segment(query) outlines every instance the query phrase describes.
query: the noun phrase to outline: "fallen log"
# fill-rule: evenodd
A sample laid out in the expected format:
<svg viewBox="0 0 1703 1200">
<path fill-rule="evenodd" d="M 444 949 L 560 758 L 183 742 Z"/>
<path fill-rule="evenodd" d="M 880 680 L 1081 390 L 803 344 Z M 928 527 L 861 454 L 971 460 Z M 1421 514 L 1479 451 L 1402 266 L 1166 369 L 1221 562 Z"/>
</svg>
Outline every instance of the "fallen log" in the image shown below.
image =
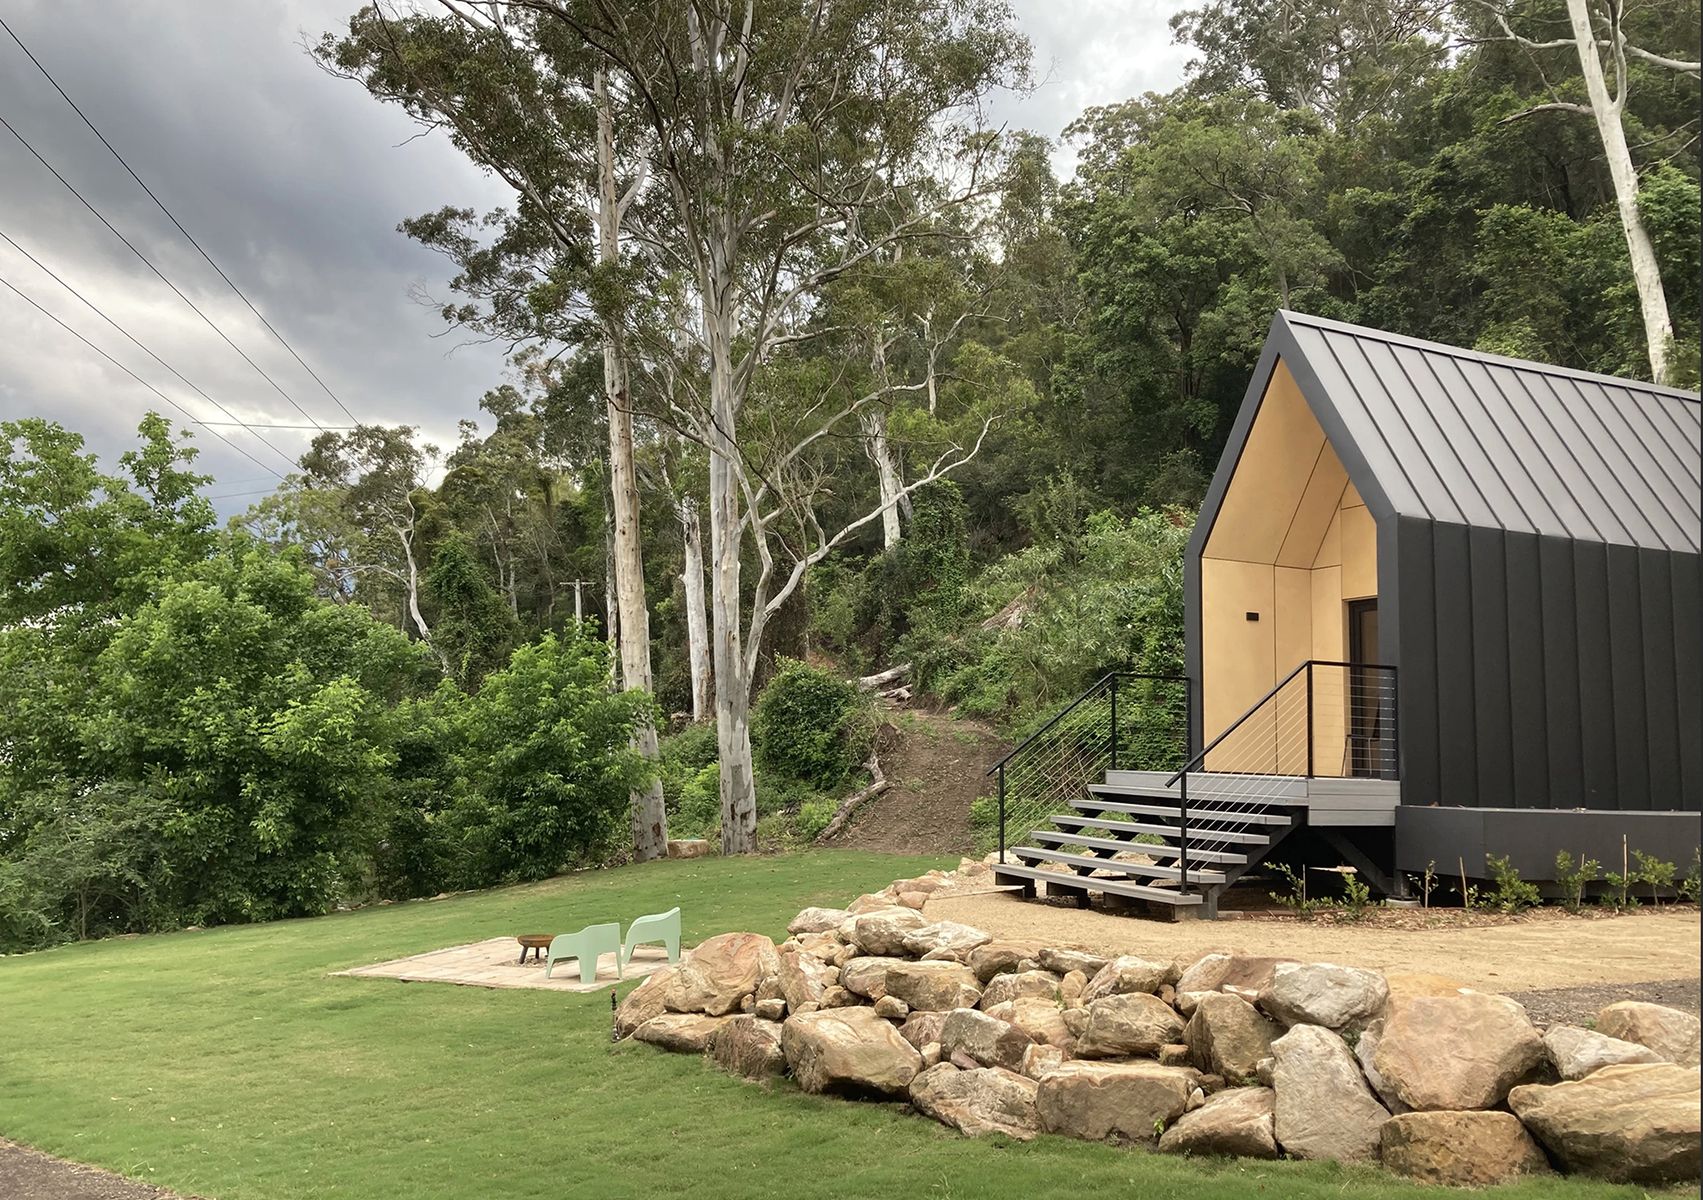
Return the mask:
<svg viewBox="0 0 1703 1200">
<path fill-rule="evenodd" d="M 872 776 L 872 783 L 842 801 L 831 821 L 814 840 L 818 844 L 828 841 L 841 831 L 859 806 L 887 790 L 889 782 L 883 773 L 876 755 L 872 752 L 869 760 L 864 764 Z"/>
<path fill-rule="evenodd" d="M 877 690 L 897 682 L 911 672 L 912 664 L 907 662 L 884 671 L 857 679 L 856 684 L 859 690 L 868 691 Z"/>
</svg>

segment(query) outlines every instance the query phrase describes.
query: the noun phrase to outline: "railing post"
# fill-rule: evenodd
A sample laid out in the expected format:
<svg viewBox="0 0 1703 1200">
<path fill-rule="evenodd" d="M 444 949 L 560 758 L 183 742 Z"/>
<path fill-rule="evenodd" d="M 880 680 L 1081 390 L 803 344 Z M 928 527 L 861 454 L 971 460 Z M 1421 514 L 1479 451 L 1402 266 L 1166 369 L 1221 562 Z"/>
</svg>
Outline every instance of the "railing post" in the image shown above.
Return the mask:
<svg viewBox="0 0 1703 1200">
<path fill-rule="evenodd" d="M 1116 770 L 1118 758 L 1118 728 L 1117 713 L 1118 675 L 1114 673 L 1111 677 L 1110 684 L 1110 770 Z"/>
<path fill-rule="evenodd" d="M 998 769 L 998 823 L 999 861 L 1003 866 L 1006 861 L 1005 853 L 1006 845 L 1006 798 L 1005 767 L 1002 763 Z"/>
<path fill-rule="evenodd" d="M 1187 895 L 1189 891 L 1188 870 L 1188 807 L 1187 772 L 1185 769 L 1180 780 L 1179 803 L 1180 825 L 1179 852 L 1179 892 Z"/>
<path fill-rule="evenodd" d="M 1387 668 L 1389 678 L 1390 732 L 1389 769 L 1391 778 L 1399 780 L 1400 776 L 1399 761 L 1400 744 L 1399 739 L 1399 697 L 1397 667 Z"/>
<path fill-rule="evenodd" d="M 1309 659 L 1306 669 L 1306 736 L 1307 740 L 1306 751 L 1306 776 L 1311 779 L 1314 774 L 1314 714 L 1313 661 Z"/>
</svg>

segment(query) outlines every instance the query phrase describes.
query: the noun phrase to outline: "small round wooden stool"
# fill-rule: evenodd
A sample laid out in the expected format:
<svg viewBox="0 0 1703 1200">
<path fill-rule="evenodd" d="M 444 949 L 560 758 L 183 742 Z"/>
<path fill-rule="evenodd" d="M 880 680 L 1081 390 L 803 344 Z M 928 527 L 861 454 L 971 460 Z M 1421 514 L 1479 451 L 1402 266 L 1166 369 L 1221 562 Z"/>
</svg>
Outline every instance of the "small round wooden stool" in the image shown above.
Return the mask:
<svg viewBox="0 0 1703 1200">
<path fill-rule="evenodd" d="M 532 951 L 535 962 L 542 962 L 545 952 L 556 935 L 534 934 L 518 935 L 517 940 L 521 946 L 520 965 L 525 965 L 528 951 Z"/>
</svg>

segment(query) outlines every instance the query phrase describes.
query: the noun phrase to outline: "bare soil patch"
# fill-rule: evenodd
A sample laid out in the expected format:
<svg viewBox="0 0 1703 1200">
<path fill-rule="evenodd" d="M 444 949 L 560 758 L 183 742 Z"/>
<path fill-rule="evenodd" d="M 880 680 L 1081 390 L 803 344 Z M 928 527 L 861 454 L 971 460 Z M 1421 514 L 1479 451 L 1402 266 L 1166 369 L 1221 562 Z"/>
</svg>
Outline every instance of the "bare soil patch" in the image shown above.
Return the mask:
<svg viewBox="0 0 1703 1200">
<path fill-rule="evenodd" d="M 10 1200 L 184 1200 L 180 1195 L 103 1170 L 67 1161 L 0 1138 L 0 1195 Z"/>
<path fill-rule="evenodd" d="M 890 785 L 886 792 L 864 803 L 844 830 L 825 844 L 832 847 L 905 854 L 967 854 L 974 844 L 969 811 L 974 800 L 991 789 L 985 772 L 1009 747 L 990 727 L 975 721 L 924 708 L 909 708 L 893 713 L 891 739 L 879 749 L 880 762 Z"/>
<path fill-rule="evenodd" d="M 1689 981 L 1695 995 L 1703 927 L 1695 906 L 1604 917 L 1575 917 L 1552 908 L 1517 917 L 1474 914 L 1463 923 L 1462 914 L 1406 910 L 1360 924 L 1247 914 L 1241 920 L 1169 922 L 1053 903 L 1026 901 L 1007 891 L 932 898 L 924 911 L 932 917 L 960 921 L 1010 938 L 1032 938 L 1080 944 L 1102 953 L 1137 953 L 1158 959 L 1223 950 L 1448 976 L 1482 990 L 1513 993 L 1600 986 L 1621 988 L 1658 981 Z M 1602 1001 L 1635 997 L 1617 993 Z"/>
</svg>

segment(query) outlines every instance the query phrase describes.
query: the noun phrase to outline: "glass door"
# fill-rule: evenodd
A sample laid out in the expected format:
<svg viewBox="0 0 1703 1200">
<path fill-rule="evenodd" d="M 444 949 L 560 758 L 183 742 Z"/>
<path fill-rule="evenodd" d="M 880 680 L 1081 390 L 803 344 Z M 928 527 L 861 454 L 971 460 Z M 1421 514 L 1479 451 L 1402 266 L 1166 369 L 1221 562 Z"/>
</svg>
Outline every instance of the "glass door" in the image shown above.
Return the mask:
<svg viewBox="0 0 1703 1200">
<path fill-rule="evenodd" d="M 1357 777 L 1380 777 L 1385 773 L 1384 714 L 1385 672 L 1365 669 L 1365 665 L 1379 663 L 1379 625 L 1377 599 L 1348 600 L 1348 659 L 1350 663 L 1348 694 L 1348 728 L 1350 752 L 1350 774 Z"/>
</svg>

